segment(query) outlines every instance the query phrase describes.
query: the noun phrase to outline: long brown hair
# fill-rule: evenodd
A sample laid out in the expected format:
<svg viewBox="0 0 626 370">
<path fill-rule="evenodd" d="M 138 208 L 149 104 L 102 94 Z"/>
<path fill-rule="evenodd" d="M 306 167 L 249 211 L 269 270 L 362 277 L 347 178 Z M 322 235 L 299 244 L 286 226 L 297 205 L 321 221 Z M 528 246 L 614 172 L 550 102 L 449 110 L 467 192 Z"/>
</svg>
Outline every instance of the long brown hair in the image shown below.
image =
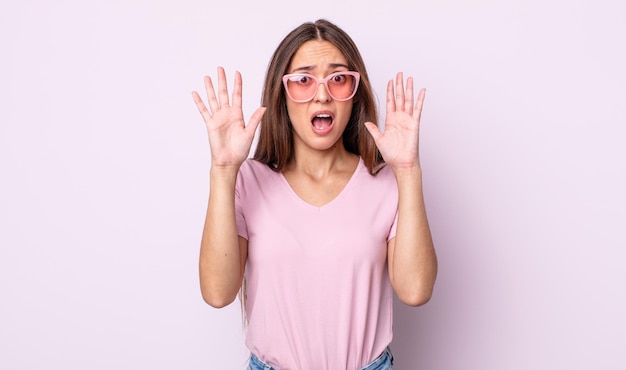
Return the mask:
<svg viewBox="0 0 626 370">
<path fill-rule="evenodd" d="M 275 171 L 281 171 L 285 165 L 294 156 L 293 133 L 287 111 L 286 96 L 282 82 L 282 76 L 286 73 L 293 57 L 303 43 L 313 40 L 328 41 L 340 50 L 347 60 L 349 69 L 359 72 L 361 76 L 359 85 L 356 94 L 353 99 L 353 106 L 350 119 L 343 135 L 343 143 L 347 151 L 361 156 L 370 173 L 374 175 L 383 159 L 374 142 L 364 125 L 365 121 L 378 122 L 378 116 L 373 94 L 363 59 L 356 45 L 347 33 L 329 21 L 322 19 L 313 22 L 304 23 L 290 32 L 281 42 L 274 53 L 269 64 L 266 74 L 262 99 L 262 105 L 267 109 L 262 119 L 259 139 L 254 156 L 254 159 L 266 164 Z"/>
</svg>

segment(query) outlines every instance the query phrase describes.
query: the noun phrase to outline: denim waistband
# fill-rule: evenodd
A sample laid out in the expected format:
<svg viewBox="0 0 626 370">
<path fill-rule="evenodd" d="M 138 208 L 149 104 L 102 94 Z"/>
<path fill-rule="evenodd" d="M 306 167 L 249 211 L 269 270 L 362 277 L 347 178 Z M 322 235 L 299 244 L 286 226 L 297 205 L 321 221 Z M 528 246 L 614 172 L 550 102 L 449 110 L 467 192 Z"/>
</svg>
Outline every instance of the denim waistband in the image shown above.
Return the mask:
<svg viewBox="0 0 626 370">
<path fill-rule="evenodd" d="M 383 353 L 372 362 L 364 367 L 359 370 L 393 370 L 393 354 L 388 346 Z M 253 353 L 250 357 L 249 364 L 247 370 L 278 370 L 265 363 L 256 356 Z"/>
<path fill-rule="evenodd" d="M 388 346 L 383 353 L 371 363 L 361 369 L 362 370 L 393 370 L 393 354 Z"/>
</svg>

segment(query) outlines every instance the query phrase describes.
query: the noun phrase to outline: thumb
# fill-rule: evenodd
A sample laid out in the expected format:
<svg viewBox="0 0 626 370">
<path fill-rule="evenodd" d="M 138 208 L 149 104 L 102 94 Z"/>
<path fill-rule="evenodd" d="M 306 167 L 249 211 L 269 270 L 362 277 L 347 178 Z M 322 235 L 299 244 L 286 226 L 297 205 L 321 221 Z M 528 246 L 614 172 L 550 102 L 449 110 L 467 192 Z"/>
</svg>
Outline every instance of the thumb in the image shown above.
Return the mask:
<svg viewBox="0 0 626 370">
<path fill-rule="evenodd" d="M 250 118 L 246 127 L 246 129 L 249 129 L 253 131 L 251 132 L 255 132 L 266 110 L 266 107 L 260 107 L 254 112 Z"/>
<path fill-rule="evenodd" d="M 369 122 L 365 122 L 365 126 L 370 134 L 373 138 L 376 143 L 382 135 L 381 131 L 380 130 L 377 125 L 372 122 L 367 121 Z"/>
</svg>

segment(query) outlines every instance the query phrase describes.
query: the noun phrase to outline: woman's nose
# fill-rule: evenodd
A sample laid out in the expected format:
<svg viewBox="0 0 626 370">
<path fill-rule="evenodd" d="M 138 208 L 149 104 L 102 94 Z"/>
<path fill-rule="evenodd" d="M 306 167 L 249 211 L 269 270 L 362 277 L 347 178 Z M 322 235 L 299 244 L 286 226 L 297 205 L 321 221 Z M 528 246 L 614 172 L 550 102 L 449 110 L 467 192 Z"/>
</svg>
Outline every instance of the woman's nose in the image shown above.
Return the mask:
<svg viewBox="0 0 626 370">
<path fill-rule="evenodd" d="M 327 87 L 324 83 L 320 83 L 317 88 L 316 95 L 315 93 L 314 100 L 317 102 L 329 102 L 332 98 L 329 93 Z"/>
</svg>

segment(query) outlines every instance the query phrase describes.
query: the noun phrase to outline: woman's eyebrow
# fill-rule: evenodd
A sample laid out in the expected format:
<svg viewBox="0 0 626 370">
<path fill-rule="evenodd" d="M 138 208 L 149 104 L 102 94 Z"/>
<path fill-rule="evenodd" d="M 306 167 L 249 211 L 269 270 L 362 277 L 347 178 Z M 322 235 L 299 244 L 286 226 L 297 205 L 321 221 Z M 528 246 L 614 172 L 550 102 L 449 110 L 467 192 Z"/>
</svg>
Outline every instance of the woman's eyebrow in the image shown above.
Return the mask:
<svg viewBox="0 0 626 370">
<path fill-rule="evenodd" d="M 301 66 L 303 67 L 299 67 L 292 70 L 292 74 L 294 72 L 308 72 L 314 69 L 314 67 L 312 66 Z"/>
<path fill-rule="evenodd" d="M 343 67 L 347 69 L 349 68 L 346 64 L 340 63 L 332 63 L 328 65 L 332 68 L 336 68 Z"/>
</svg>

